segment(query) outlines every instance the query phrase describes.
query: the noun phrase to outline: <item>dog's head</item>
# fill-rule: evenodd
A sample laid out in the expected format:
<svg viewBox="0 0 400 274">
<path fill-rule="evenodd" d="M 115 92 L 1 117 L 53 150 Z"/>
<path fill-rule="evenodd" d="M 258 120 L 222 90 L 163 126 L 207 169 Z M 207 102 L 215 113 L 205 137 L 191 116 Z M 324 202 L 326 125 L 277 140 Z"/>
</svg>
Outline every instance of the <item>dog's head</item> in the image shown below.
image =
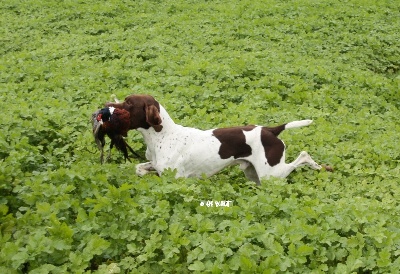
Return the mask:
<svg viewBox="0 0 400 274">
<path fill-rule="evenodd" d="M 148 95 L 131 95 L 126 97 L 124 102 L 120 105 L 111 103 L 107 104 L 109 106 L 113 106 L 122 108 L 129 111 L 130 115 L 130 129 L 136 129 L 140 128 L 149 129 L 151 126 L 157 132 L 161 131 L 163 127 L 161 124 L 162 120 L 160 116 L 160 105 L 152 96 Z"/>
</svg>

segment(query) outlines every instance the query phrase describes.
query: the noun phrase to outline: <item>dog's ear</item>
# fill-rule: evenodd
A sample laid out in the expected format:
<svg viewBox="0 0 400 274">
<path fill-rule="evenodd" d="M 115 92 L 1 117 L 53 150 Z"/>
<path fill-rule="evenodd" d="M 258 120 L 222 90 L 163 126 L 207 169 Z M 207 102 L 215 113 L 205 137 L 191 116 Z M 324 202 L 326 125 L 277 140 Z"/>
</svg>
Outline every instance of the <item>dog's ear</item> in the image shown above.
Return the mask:
<svg viewBox="0 0 400 274">
<path fill-rule="evenodd" d="M 156 106 L 154 105 L 149 105 L 145 107 L 146 117 L 146 122 L 155 129 L 156 132 L 160 132 L 162 130 L 163 126 L 161 125 L 162 121 L 158 110 Z"/>
</svg>

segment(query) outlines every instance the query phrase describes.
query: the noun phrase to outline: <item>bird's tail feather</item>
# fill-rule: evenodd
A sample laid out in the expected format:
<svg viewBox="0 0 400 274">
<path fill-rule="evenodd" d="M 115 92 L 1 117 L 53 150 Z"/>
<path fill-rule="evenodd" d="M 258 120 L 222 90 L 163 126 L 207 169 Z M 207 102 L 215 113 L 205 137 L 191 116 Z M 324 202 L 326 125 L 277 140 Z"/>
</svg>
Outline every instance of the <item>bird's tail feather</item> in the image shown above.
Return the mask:
<svg viewBox="0 0 400 274">
<path fill-rule="evenodd" d="M 115 138 L 111 138 L 114 142 L 115 147 L 123 153 L 125 160 L 131 161 L 130 160 L 128 154 L 128 150 L 137 157 L 141 159 L 143 159 L 140 155 L 135 152 L 126 142 L 122 135 L 117 135 L 113 137 Z"/>
</svg>

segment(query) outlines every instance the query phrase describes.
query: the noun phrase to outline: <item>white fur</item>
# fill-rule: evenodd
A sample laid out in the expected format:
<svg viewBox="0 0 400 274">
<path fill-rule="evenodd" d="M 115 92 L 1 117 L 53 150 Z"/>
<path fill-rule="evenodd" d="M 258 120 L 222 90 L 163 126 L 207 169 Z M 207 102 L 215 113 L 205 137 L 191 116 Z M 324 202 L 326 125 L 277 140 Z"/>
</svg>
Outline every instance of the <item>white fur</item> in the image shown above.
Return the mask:
<svg viewBox="0 0 400 274">
<path fill-rule="evenodd" d="M 311 120 L 303 120 L 299 121 L 296 121 L 290 122 L 285 125 L 285 129 L 287 129 L 301 127 L 310 125 L 313 121 Z"/>
<path fill-rule="evenodd" d="M 204 174 L 210 176 L 231 165 L 240 164 L 240 168 L 244 171 L 248 179 L 259 183 L 261 178 L 267 178 L 270 176 L 281 177 L 285 177 L 296 168 L 300 166 L 307 165 L 315 169 L 321 169 L 321 166 L 316 163 L 312 159 L 306 152 L 302 152 L 296 160 L 288 164 L 285 163 L 285 152 L 277 165 L 270 166 L 267 161 L 260 137 L 262 127 L 258 126 L 249 131 L 243 131 L 246 139 L 246 143 L 252 148 L 252 154 L 247 157 L 235 159 L 233 157 L 226 159 L 222 159 L 218 153 L 221 143 L 213 134 L 213 129 L 209 130 L 200 130 L 195 128 L 185 127 L 174 123 L 164 108 L 160 104 L 160 115 L 163 127 L 161 131 L 157 132 L 152 128 L 147 129 L 141 128 L 138 129 L 142 134 L 147 145 L 146 157 L 150 162 L 136 165 L 136 173 L 141 176 L 153 171 L 161 174 L 166 168 L 177 169 L 176 177 L 200 177 Z M 311 124 L 311 120 L 289 122 L 285 128 L 292 128 L 304 126 Z"/>
</svg>

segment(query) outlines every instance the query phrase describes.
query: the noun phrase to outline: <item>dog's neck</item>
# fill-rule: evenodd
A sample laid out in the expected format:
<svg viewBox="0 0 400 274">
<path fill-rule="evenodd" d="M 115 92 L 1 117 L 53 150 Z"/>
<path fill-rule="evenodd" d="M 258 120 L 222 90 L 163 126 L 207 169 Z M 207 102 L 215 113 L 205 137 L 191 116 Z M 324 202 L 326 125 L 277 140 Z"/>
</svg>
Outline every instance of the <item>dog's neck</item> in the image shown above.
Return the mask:
<svg viewBox="0 0 400 274">
<path fill-rule="evenodd" d="M 145 139 L 146 143 L 158 135 L 163 135 L 169 132 L 176 130 L 177 127 L 179 127 L 172 119 L 170 116 L 161 104 L 160 105 L 160 114 L 162 130 L 159 132 L 157 132 L 151 127 L 147 129 L 142 128 L 138 128 L 138 132 L 139 130 L 143 135 Z"/>
<path fill-rule="evenodd" d="M 162 121 L 161 125 L 163 126 L 163 130 L 165 129 L 166 131 L 173 130 L 173 128 L 177 126 L 177 125 L 172 119 L 165 109 L 161 104 L 160 107 L 160 116 Z"/>
</svg>

